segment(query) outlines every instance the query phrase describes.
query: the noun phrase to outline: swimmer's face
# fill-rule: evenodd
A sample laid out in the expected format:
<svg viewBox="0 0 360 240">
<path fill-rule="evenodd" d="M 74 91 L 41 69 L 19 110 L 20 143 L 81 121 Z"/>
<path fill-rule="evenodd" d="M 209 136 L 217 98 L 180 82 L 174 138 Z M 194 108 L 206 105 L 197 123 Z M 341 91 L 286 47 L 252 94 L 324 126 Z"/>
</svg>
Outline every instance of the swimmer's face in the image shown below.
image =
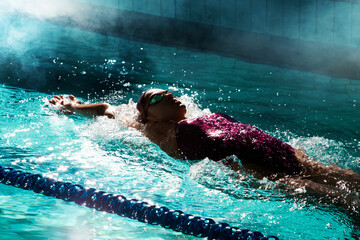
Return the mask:
<svg viewBox="0 0 360 240">
<path fill-rule="evenodd" d="M 172 120 L 175 121 L 179 121 L 185 118 L 186 110 L 186 106 L 174 97 L 173 93 L 169 91 L 160 89 L 152 89 L 147 91 L 145 97 L 145 106 L 147 119 L 151 122 L 158 121 L 168 121 Z"/>
</svg>

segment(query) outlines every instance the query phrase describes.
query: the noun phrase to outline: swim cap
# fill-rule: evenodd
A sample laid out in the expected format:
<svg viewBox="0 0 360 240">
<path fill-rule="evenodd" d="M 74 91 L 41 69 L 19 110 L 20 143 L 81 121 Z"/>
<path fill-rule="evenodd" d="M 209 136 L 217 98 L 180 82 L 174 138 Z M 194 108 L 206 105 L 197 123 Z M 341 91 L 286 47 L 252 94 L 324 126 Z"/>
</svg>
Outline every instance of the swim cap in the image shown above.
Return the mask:
<svg viewBox="0 0 360 240">
<path fill-rule="evenodd" d="M 148 90 L 146 91 L 144 91 L 140 97 L 137 103 L 136 107 L 139 112 L 138 120 L 142 123 L 146 123 L 147 121 L 145 111 L 145 95 Z"/>
</svg>

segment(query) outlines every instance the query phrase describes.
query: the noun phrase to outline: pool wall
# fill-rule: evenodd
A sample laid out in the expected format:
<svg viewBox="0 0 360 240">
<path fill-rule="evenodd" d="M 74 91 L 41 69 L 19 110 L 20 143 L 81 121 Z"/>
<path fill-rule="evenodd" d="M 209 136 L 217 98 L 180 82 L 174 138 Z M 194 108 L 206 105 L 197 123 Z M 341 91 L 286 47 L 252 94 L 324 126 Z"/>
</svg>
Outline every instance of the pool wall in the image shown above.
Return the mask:
<svg viewBox="0 0 360 240">
<path fill-rule="evenodd" d="M 89 22 L 77 22 L 78 27 L 85 27 L 95 31 L 133 38 L 141 39 L 167 45 L 196 49 L 242 58 L 250 61 L 290 67 L 337 77 L 344 77 L 354 79 L 360 79 L 360 17 L 360 2 L 353 0 L 296 0 L 292 1 L 280 0 L 83 0 L 73 4 L 84 4 L 77 8 L 88 16 L 81 19 Z M 68 18 L 67 24 L 73 24 Z"/>
</svg>

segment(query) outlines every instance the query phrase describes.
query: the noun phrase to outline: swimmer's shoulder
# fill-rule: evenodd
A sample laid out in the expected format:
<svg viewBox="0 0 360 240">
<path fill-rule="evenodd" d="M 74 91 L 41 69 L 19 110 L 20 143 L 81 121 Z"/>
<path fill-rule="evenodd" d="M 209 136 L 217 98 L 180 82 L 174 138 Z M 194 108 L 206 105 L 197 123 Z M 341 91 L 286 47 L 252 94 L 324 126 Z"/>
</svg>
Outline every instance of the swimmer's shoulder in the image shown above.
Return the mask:
<svg viewBox="0 0 360 240">
<path fill-rule="evenodd" d="M 126 127 L 130 127 L 140 131 L 143 131 L 144 127 L 144 124 L 140 123 L 136 118 L 133 113 L 132 108 L 130 111 L 128 105 L 129 104 L 121 104 L 123 105 L 115 106 L 111 106 L 111 109 L 115 117 L 113 118 L 118 121 L 125 125 Z"/>
</svg>

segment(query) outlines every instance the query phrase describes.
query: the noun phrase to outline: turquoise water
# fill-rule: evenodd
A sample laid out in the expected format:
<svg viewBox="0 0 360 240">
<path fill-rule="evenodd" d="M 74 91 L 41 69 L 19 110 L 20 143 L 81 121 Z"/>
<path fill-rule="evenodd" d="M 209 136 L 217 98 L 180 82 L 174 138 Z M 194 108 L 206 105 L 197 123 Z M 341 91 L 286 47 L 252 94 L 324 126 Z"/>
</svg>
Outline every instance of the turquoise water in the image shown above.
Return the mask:
<svg viewBox="0 0 360 240">
<path fill-rule="evenodd" d="M 233 172 L 220 163 L 205 159 L 194 162 L 189 162 L 173 159 L 139 133 L 122 125 L 120 121 L 104 118 L 90 119 L 80 116 L 64 116 L 46 104 L 46 100 L 59 93 L 73 94 L 88 102 L 104 101 L 119 106 L 119 115 L 128 118 L 134 115 L 134 105 L 141 92 L 151 87 L 168 88 L 186 104 L 191 117 L 210 112 L 224 112 L 242 122 L 256 126 L 296 147 L 303 147 L 307 154 L 326 164 L 336 164 L 360 172 L 359 108 L 360 96 L 360 81 L 330 78 L 314 74 L 246 62 L 231 58 L 122 39 L 55 25 L 41 21 L 0 15 L 0 63 L 1 67 L 0 74 L 0 165 L 6 166 L 88 186 L 167 207 L 229 223 L 235 226 L 256 230 L 286 239 L 356 239 L 360 237 L 360 230 L 358 224 L 349 213 L 327 203 L 321 203 L 306 194 L 284 193 L 272 182 L 266 179 L 257 179 L 243 172 Z M 115 215 L 99 212 L 80 206 L 5 185 L 0 185 L 0 238 L 5 239 L 183 239 L 195 239 L 157 226 L 151 226 Z"/>
</svg>

